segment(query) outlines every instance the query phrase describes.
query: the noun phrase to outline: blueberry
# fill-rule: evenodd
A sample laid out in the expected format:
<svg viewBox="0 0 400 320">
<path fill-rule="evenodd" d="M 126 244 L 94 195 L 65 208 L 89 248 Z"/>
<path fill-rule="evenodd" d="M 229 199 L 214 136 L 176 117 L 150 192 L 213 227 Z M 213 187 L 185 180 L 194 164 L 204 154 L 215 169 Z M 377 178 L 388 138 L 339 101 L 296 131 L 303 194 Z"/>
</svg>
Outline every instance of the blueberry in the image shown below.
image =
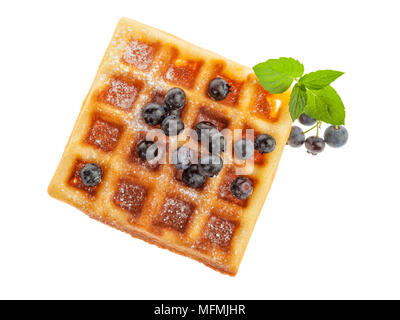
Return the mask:
<svg viewBox="0 0 400 320">
<path fill-rule="evenodd" d="M 209 145 L 213 136 L 219 134 L 218 130 L 212 123 L 207 121 L 203 121 L 196 124 L 195 129 L 197 136 L 198 141 L 204 143 L 205 145 Z"/>
<path fill-rule="evenodd" d="M 298 119 L 301 124 L 308 126 L 310 126 L 316 123 L 316 120 L 315 119 L 310 117 L 304 113 L 303 114 L 302 113 Z"/>
<path fill-rule="evenodd" d="M 223 167 L 223 163 L 222 158 L 217 155 L 212 154 L 204 156 L 200 159 L 199 164 L 199 171 L 202 175 L 210 177 L 216 176 L 222 169 Z"/>
<path fill-rule="evenodd" d="M 292 128 L 287 142 L 290 146 L 295 148 L 299 147 L 304 144 L 305 140 L 305 137 L 301 128 L 297 126 L 292 126 Z"/>
<path fill-rule="evenodd" d="M 251 180 L 245 177 L 237 177 L 231 184 L 230 189 L 233 195 L 237 198 L 241 200 L 247 199 L 252 194 L 253 190 L 253 185 Z"/>
<path fill-rule="evenodd" d="M 179 170 L 184 170 L 190 167 L 190 165 L 194 162 L 195 158 L 194 151 L 191 149 L 184 146 L 181 146 L 174 151 L 171 157 L 171 160 L 174 166 Z"/>
<path fill-rule="evenodd" d="M 323 139 L 319 137 L 315 136 L 310 136 L 312 137 L 308 137 L 305 142 L 305 146 L 308 151 L 307 152 L 313 155 L 317 155 L 317 154 L 322 152 L 323 151 L 325 147 L 325 143 Z"/>
<path fill-rule="evenodd" d="M 168 116 L 162 121 L 161 128 L 165 134 L 165 135 L 169 136 L 173 136 L 177 135 L 184 130 L 184 124 L 182 120 L 180 118 L 173 115 L 169 115 L 171 116 Z"/>
<path fill-rule="evenodd" d="M 167 107 L 171 110 L 178 110 L 184 107 L 186 103 L 186 95 L 184 91 L 182 89 L 178 88 L 173 88 L 169 90 L 168 91 L 165 96 L 164 101 Z"/>
<path fill-rule="evenodd" d="M 226 140 L 223 134 L 219 133 L 212 136 L 209 143 L 209 152 L 213 154 L 219 154 L 225 151 L 226 145 Z"/>
<path fill-rule="evenodd" d="M 263 154 L 272 152 L 275 148 L 276 147 L 276 143 L 275 139 L 271 136 L 267 134 L 261 134 L 257 136 L 254 143 L 255 149 L 257 149 L 259 153 Z"/>
<path fill-rule="evenodd" d="M 84 185 L 85 185 L 89 187 L 94 187 L 98 185 L 102 180 L 102 176 L 103 176 L 102 170 L 100 166 L 94 163 L 88 163 L 81 168 L 80 173 L 80 177 Z"/>
<path fill-rule="evenodd" d="M 230 86 L 227 82 L 227 81 L 221 78 L 217 77 L 210 81 L 208 88 L 208 93 L 210 97 L 214 100 L 218 101 L 222 100 L 226 98 L 230 91 Z"/>
<path fill-rule="evenodd" d="M 143 141 L 138 144 L 137 149 L 138 156 L 143 160 L 146 161 L 150 161 L 154 159 L 158 156 L 158 148 L 155 142 L 151 141 Z"/>
<path fill-rule="evenodd" d="M 142 112 L 142 116 L 145 122 L 150 125 L 153 126 L 160 124 L 166 116 L 167 114 L 167 110 L 165 106 L 153 103 L 149 103 L 143 108 Z"/>
<path fill-rule="evenodd" d="M 341 147 L 346 144 L 346 143 L 348 139 L 348 132 L 346 128 L 342 126 L 330 126 L 325 130 L 324 135 L 324 139 L 327 144 L 332 147 L 337 148 Z"/>
<path fill-rule="evenodd" d="M 190 167 L 184 170 L 182 176 L 182 180 L 184 184 L 192 188 L 200 188 L 204 185 L 206 181 L 206 177 L 199 172 L 199 166 L 196 164 L 192 164 Z"/>
<path fill-rule="evenodd" d="M 254 143 L 251 141 L 247 139 L 240 139 L 235 142 L 234 147 L 234 153 L 237 158 L 243 160 L 247 160 L 254 156 Z"/>
</svg>

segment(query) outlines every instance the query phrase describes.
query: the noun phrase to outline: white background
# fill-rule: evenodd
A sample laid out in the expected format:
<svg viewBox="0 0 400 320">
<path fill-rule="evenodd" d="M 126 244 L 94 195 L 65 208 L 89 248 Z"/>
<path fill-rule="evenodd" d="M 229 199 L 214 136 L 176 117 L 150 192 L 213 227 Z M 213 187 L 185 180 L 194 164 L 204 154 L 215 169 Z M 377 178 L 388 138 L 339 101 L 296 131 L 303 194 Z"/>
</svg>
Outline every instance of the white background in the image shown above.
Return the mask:
<svg viewBox="0 0 400 320">
<path fill-rule="evenodd" d="M 1 35 L 0 68 L 1 115 L 0 130 L 1 151 L 0 164 L 0 298 L 168 298 L 172 299 L 205 298 L 210 299 L 227 298 L 400 298 L 399 131 L 398 126 L 399 110 L 400 58 L 399 41 L 400 23 L 398 1 L 151 1 L 2 1 L 0 7 L 0 31 Z M 307 71 L 330 68 L 347 72 L 334 84 L 347 108 L 347 125 L 350 135 L 349 143 L 342 149 L 327 148 L 320 156 L 312 157 L 302 148 L 285 150 L 277 175 L 248 247 L 238 274 L 235 278 L 222 275 L 191 260 L 160 249 L 89 219 L 77 210 L 48 196 L 46 189 L 59 160 L 81 106 L 118 20 L 123 15 L 166 31 L 249 66 L 270 58 L 291 56 L 303 62 Z"/>
</svg>

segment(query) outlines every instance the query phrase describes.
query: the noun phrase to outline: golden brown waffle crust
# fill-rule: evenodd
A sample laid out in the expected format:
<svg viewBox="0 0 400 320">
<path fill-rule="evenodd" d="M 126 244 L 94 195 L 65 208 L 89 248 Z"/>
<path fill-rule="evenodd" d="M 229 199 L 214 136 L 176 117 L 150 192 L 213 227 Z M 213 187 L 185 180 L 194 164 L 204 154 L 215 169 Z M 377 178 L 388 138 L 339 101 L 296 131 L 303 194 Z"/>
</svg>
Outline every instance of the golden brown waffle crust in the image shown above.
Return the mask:
<svg viewBox="0 0 400 320">
<path fill-rule="evenodd" d="M 162 31 L 123 17 L 119 22 L 89 92 L 84 101 L 78 117 L 59 164 L 47 190 L 50 196 L 74 206 L 90 217 L 145 241 L 196 260 L 222 273 L 232 275 L 236 274 L 253 230 L 274 178 L 292 123 L 288 110 L 289 93 L 274 95 L 266 93 L 269 105 L 279 106 L 279 112 L 270 117 L 271 113 L 266 114 L 258 105 L 260 87 L 251 69 Z M 191 190 L 174 179 L 174 172 L 170 165 L 164 165 L 155 171 L 148 170 L 142 166 L 128 161 L 132 148 L 132 143 L 146 127 L 138 120 L 142 108 L 156 90 L 165 91 L 175 86 L 183 87 L 190 101 L 183 116 L 184 124 L 191 127 L 205 111 L 220 114 L 228 120 L 230 128 L 253 128 L 256 132 L 272 134 L 277 142 L 276 149 L 270 154 L 264 156 L 250 175 L 256 182 L 253 194 L 247 203 L 236 203 L 228 197 L 222 197 L 222 186 L 229 175 L 230 169 L 226 166 L 217 178 L 212 179 L 203 191 Z M 184 231 L 156 224 L 167 200 L 172 197 L 189 202 L 195 209 L 190 214 Z M 216 72 L 240 85 L 240 93 L 233 103 L 218 103 L 205 97 L 205 86 Z M 113 202 L 123 179 L 143 187 L 145 194 L 140 214 L 133 217 L 132 213 Z M 104 170 L 103 182 L 94 190 L 81 190 L 75 183 L 73 175 L 79 161 L 98 163 Z M 104 94 L 114 81 L 126 81 L 140 89 L 132 105 L 128 108 L 114 101 L 104 101 Z M 132 65 L 121 59 L 132 41 L 154 45 L 155 51 L 152 61 L 147 69 L 140 65 Z M 232 221 L 235 228 L 228 245 L 212 244 L 205 236 L 213 216 L 224 221 Z M 178 67 L 178 61 L 201 61 L 201 66 L 192 83 L 183 85 L 175 82 L 167 76 L 173 62 Z M 89 138 L 95 125 L 102 126 L 115 135 L 109 144 Z M 108 128 L 109 123 L 116 126 Z"/>
</svg>

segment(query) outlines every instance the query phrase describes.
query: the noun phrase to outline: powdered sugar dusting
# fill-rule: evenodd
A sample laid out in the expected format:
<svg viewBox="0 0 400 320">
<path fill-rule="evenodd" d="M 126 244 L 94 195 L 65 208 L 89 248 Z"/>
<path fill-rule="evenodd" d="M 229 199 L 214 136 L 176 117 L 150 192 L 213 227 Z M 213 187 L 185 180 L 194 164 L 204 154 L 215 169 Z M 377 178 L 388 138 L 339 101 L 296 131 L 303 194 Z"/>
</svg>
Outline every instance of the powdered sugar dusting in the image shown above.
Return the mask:
<svg viewBox="0 0 400 320">
<path fill-rule="evenodd" d="M 139 215 L 141 211 L 147 194 L 147 190 L 143 187 L 126 180 L 122 180 L 119 184 L 113 198 L 115 204 L 119 207 L 129 212 L 135 216 Z"/>
<path fill-rule="evenodd" d="M 126 39 L 128 35 L 126 30 L 122 28 L 116 34 L 113 40 L 113 47 L 108 55 L 108 59 L 106 60 L 104 69 L 107 75 L 112 70 L 113 73 L 126 74 L 129 78 L 133 73 L 136 78 L 145 82 L 149 86 L 155 87 L 156 86 L 165 88 L 166 84 L 157 76 L 161 62 L 159 61 L 153 63 L 155 51 L 155 47 L 152 45 L 144 43 L 137 39 L 134 39 L 128 42 Z M 126 63 L 131 64 L 136 67 L 137 70 L 132 70 Z M 151 69 L 145 72 L 142 71 L 149 69 L 151 65 Z"/>
<path fill-rule="evenodd" d="M 91 144 L 105 151 L 112 151 L 115 147 L 118 142 L 121 132 L 119 127 L 101 119 L 97 119 L 93 123 L 86 140 L 90 144 Z"/>
<path fill-rule="evenodd" d="M 145 134 L 149 130 L 147 126 L 142 119 L 141 115 L 142 109 L 143 108 L 137 107 L 131 119 L 128 120 L 129 124 L 129 125 L 133 130 L 135 132 L 145 132 Z"/>
<path fill-rule="evenodd" d="M 175 77 L 174 68 L 171 66 L 167 71 L 165 75 L 165 78 L 170 81 L 174 80 Z"/>
<path fill-rule="evenodd" d="M 192 214 L 194 210 L 194 206 L 191 204 L 182 200 L 175 198 L 167 198 L 163 206 L 163 208 L 159 216 L 156 220 L 155 224 L 162 226 L 170 227 L 180 232 L 184 231 Z"/>
<path fill-rule="evenodd" d="M 233 221 L 228 220 L 215 216 L 211 216 L 207 224 L 205 233 L 204 234 L 205 238 L 212 243 L 218 245 L 222 247 L 228 247 L 232 238 L 232 237 L 238 223 Z"/>
<path fill-rule="evenodd" d="M 180 193 L 188 197 L 192 200 L 194 201 L 198 199 L 199 197 L 199 196 L 195 191 L 185 188 L 180 187 L 179 190 Z"/>
<path fill-rule="evenodd" d="M 189 60 L 176 59 L 169 67 L 167 71 L 164 76 L 166 80 L 179 84 L 186 87 L 191 88 L 195 82 L 197 76 L 200 68 L 202 64 L 202 62 L 195 61 Z"/>
<path fill-rule="evenodd" d="M 119 79 L 112 79 L 105 98 L 106 102 L 115 106 L 119 107 L 123 109 L 129 109 L 134 102 L 138 94 L 138 89 L 133 84 L 129 84 L 126 82 Z"/>
<path fill-rule="evenodd" d="M 154 48 L 150 45 L 140 42 L 136 40 L 132 40 L 129 44 L 123 56 L 124 61 L 135 66 L 137 68 L 141 70 L 147 70 L 153 60 L 154 52 Z"/>
</svg>

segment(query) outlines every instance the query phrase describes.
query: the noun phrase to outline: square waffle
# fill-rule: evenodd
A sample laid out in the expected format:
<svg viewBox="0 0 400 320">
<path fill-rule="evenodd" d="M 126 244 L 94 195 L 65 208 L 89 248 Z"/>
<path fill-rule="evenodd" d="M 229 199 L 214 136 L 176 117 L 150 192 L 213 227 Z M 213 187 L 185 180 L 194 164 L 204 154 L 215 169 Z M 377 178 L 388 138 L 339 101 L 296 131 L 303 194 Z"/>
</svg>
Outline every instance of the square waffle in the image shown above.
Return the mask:
<svg viewBox="0 0 400 320">
<path fill-rule="evenodd" d="M 277 95 L 269 93 L 262 88 L 251 69 L 191 44 L 167 33 L 123 17 L 119 22 L 90 90 L 85 100 L 62 157 L 48 190 L 51 196 L 72 205 L 93 218 L 148 242 L 197 260 L 214 269 L 230 275 L 236 274 L 252 232 L 270 187 L 291 128 L 291 121 L 288 109 L 288 93 Z M 189 188 L 182 183 L 179 173 L 171 163 L 153 166 L 142 161 L 135 153 L 136 146 L 151 128 L 141 119 L 141 109 L 150 101 L 161 102 L 166 91 L 173 87 L 180 87 L 186 92 L 187 102 L 181 116 L 186 128 L 192 128 L 200 121 L 210 121 L 219 129 L 253 129 L 257 133 L 267 133 L 276 139 L 276 149 L 267 154 L 254 153 L 254 166 L 233 163 L 224 165 L 218 176 L 208 179 L 206 185 L 200 189 Z M 253 182 L 254 190 L 250 198 L 243 200 L 235 199 L 230 190 L 230 184 L 237 175 L 236 166 L 240 167 Z M 207 94 L 208 82 L 217 76 L 226 80 L 231 87 L 230 93 L 223 101 L 213 101 Z M 101 167 L 103 174 L 101 183 L 93 187 L 82 184 L 79 172 L 86 163 L 96 163 Z"/>
</svg>

